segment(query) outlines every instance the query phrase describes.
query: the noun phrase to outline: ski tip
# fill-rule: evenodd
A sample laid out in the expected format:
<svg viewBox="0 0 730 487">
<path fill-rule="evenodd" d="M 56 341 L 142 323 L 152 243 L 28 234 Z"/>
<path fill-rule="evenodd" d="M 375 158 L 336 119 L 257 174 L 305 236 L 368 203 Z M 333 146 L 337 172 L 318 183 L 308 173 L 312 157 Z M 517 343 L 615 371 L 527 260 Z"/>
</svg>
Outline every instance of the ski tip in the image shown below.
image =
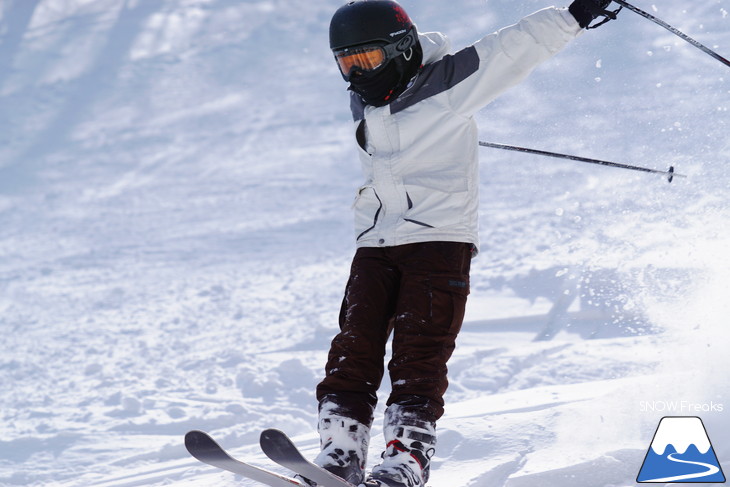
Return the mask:
<svg viewBox="0 0 730 487">
<path fill-rule="evenodd" d="M 260 436 L 260 446 L 262 450 L 268 457 L 277 462 L 288 457 L 286 452 L 296 450 L 296 448 L 290 438 L 283 432 L 277 429 L 265 429 Z"/>
<path fill-rule="evenodd" d="M 287 438 L 286 434 L 280 430 L 272 428 L 269 428 L 262 431 L 260 436 L 260 440 L 265 441 L 263 440 L 270 441 L 275 440 L 283 438 Z"/>
<path fill-rule="evenodd" d="M 200 439 L 206 434 L 202 432 L 197 430 L 191 430 L 186 433 L 184 438 L 184 442 L 186 447 L 189 451 L 200 443 Z"/>
<path fill-rule="evenodd" d="M 202 431 L 198 430 L 190 430 L 185 434 L 185 438 L 186 442 L 190 441 L 194 441 L 204 437 L 208 437 L 209 438 L 208 434 Z"/>
<path fill-rule="evenodd" d="M 197 430 L 191 430 L 186 433 L 184 440 L 186 448 L 189 452 L 206 450 L 217 447 L 216 442 L 205 432 Z"/>
</svg>

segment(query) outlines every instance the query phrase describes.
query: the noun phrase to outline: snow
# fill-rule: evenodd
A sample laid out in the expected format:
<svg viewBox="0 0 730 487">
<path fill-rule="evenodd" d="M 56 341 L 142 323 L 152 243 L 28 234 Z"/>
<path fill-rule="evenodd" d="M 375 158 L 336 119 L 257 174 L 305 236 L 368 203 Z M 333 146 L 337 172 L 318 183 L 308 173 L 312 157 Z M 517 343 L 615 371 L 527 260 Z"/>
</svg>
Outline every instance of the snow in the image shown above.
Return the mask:
<svg viewBox="0 0 730 487">
<path fill-rule="evenodd" d="M 354 249 L 350 205 L 361 180 L 351 133 L 347 94 L 327 48 L 327 24 L 339 1 L 267 0 L 11 0 L 0 3 L 0 352 L 0 485 L 73 487 L 254 485 L 193 460 L 182 447 L 188 429 L 206 429 L 236 456 L 281 472 L 259 452 L 257 435 L 265 427 L 277 427 L 289 433 L 311 458 L 317 453 L 315 387 L 321 376 Z M 728 317 L 730 280 L 728 68 L 644 18 L 624 10 L 618 20 L 586 34 L 478 115 L 481 139 L 677 171 L 689 177 L 669 184 L 659 176 L 481 148 L 481 252 L 472 265 L 472 288 L 465 324 L 450 366 L 450 384 L 430 484 L 481 487 L 632 487 L 661 416 L 701 415 L 721 464 L 730 465 Z M 403 1 L 421 29 L 445 31 L 459 48 L 548 4 L 540 1 L 460 0 L 451 3 Z M 724 55 L 730 55 L 730 27 L 725 0 L 694 3 L 666 0 L 658 4 L 637 4 Z M 370 466 L 377 462 L 382 445 L 382 400 L 370 449 Z"/>
</svg>

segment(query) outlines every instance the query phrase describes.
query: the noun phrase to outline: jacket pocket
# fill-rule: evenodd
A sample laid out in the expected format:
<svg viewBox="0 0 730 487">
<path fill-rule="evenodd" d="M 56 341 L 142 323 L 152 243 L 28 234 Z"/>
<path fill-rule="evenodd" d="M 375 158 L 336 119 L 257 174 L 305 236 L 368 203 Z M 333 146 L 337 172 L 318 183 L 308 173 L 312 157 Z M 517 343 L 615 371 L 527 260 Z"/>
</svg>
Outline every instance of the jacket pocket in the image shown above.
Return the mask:
<svg viewBox="0 0 730 487">
<path fill-rule="evenodd" d="M 404 182 L 407 194 L 409 208 L 404 219 L 429 227 L 442 228 L 463 222 L 466 217 L 466 209 L 469 195 L 467 179 L 461 174 L 453 175 L 445 174 L 440 176 L 430 176 L 409 177 Z"/>
<path fill-rule="evenodd" d="M 357 236 L 357 240 L 359 240 L 372 230 L 376 225 L 382 209 L 382 202 L 375 191 L 374 187 L 370 185 L 366 185 L 359 188 L 358 192 L 352 206 L 355 213 L 355 228 Z"/>
</svg>

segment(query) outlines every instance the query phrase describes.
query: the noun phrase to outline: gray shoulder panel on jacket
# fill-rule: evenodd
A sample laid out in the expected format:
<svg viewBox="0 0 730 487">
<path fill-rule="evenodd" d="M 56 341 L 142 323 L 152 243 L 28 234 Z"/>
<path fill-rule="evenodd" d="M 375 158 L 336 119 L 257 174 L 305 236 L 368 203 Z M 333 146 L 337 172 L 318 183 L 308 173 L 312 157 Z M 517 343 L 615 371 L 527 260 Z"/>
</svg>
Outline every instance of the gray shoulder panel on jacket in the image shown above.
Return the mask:
<svg viewBox="0 0 730 487">
<path fill-rule="evenodd" d="M 480 61 L 475 46 L 470 46 L 452 55 L 447 55 L 439 60 L 425 66 L 418 75 L 413 85 L 394 101 L 390 103 L 391 114 L 404 110 L 419 102 L 448 90 L 460 83 L 478 70 Z M 350 107 L 353 119 L 356 122 L 364 118 L 365 103 L 360 96 L 350 91 Z"/>
<path fill-rule="evenodd" d="M 475 46 L 470 46 L 452 55 L 447 55 L 435 62 L 427 65 L 422 69 L 415 81 L 413 86 L 408 89 L 398 98 L 390 104 L 390 113 L 396 113 L 412 106 L 419 102 L 448 90 L 460 83 L 476 72 L 479 68 L 480 60 Z"/>
</svg>

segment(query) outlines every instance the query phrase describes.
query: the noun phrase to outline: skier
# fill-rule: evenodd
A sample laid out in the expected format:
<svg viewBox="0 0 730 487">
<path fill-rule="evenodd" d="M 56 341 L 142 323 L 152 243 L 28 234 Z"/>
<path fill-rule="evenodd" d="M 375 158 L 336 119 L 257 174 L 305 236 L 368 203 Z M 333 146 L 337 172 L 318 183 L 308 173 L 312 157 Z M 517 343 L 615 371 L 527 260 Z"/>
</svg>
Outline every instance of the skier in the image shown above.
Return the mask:
<svg viewBox="0 0 730 487">
<path fill-rule="evenodd" d="M 357 486 L 365 480 L 365 466 L 378 389 L 383 376 L 386 341 L 393 332 L 392 357 L 388 365 L 392 389 L 385 412 L 384 431 L 386 445 L 382 462 L 373 468 L 367 483 L 397 487 L 423 487 L 428 480 L 430 461 L 436 449 L 436 422 L 444 412 L 443 396 L 447 387 L 447 363 L 462 323 L 469 286 L 470 260 L 478 251 L 478 181 L 477 128 L 473 115 L 507 89 L 523 80 L 538 65 L 555 54 L 599 17 L 615 18 L 615 13 L 606 10 L 611 0 L 576 0 L 567 8 L 545 8 L 451 55 L 448 39 L 441 33 L 419 33 L 404 9 L 394 0 L 354 0 L 336 10 L 330 24 L 330 45 L 344 81 L 349 82 L 351 111 L 365 182 L 358 190 L 354 206 L 357 246 L 341 309 L 339 334 L 332 341 L 324 378 L 317 388 L 321 450 L 314 462 Z"/>
</svg>

